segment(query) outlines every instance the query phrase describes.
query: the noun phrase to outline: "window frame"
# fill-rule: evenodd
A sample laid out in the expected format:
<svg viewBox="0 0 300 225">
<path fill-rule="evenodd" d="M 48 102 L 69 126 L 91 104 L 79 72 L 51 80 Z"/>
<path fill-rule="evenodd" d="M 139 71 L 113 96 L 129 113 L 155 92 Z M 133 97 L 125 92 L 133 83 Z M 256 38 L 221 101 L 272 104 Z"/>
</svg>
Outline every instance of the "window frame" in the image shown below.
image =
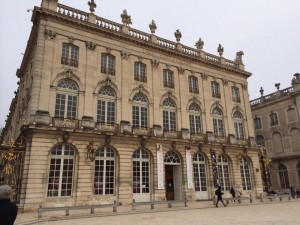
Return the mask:
<svg viewBox="0 0 300 225">
<path fill-rule="evenodd" d="M 200 106 L 195 103 L 192 103 L 189 107 L 189 117 L 190 133 L 193 134 L 198 134 L 202 132 L 202 128 L 201 113 Z"/>
<path fill-rule="evenodd" d="M 54 113 L 55 117 L 60 118 L 64 118 L 77 119 L 78 110 L 79 96 L 79 88 L 76 82 L 70 79 L 61 79 L 58 83 L 55 98 L 55 109 Z M 62 82 L 69 82 L 69 84 L 67 87 L 66 83 L 62 84 Z M 73 87 L 70 86 L 72 83 Z M 66 86 L 64 87 L 59 87 L 61 86 Z"/>
<path fill-rule="evenodd" d="M 133 194 L 150 194 L 150 190 L 151 175 L 150 170 L 151 172 L 151 158 L 149 152 L 146 150 L 141 148 L 135 151 L 134 152 L 132 158 L 133 162 L 132 167 L 133 168 L 132 173 L 133 191 L 132 189 Z M 136 154 L 139 157 L 135 157 Z"/>
<path fill-rule="evenodd" d="M 242 114 L 238 111 L 236 111 L 233 116 L 234 126 L 235 131 L 235 135 L 238 140 L 242 140 L 245 139 L 245 132 L 243 118 Z"/>
<path fill-rule="evenodd" d="M 221 187 L 222 191 L 229 191 L 230 189 L 231 184 L 230 167 L 228 158 L 223 154 L 221 154 L 218 158 L 217 166 L 218 168 L 218 175 L 219 183 Z"/>
<path fill-rule="evenodd" d="M 177 131 L 177 109 L 176 104 L 172 99 L 168 98 L 164 100 L 162 106 L 163 104 L 163 130 L 166 131 Z M 166 104 L 168 99 L 169 102 L 168 105 Z"/>
<path fill-rule="evenodd" d="M 199 90 L 198 79 L 196 76 L 192 75 L 188 77 L 189 91 L 191 93 L 199 94 Z"/>
<path fill-rule="evenodd" d="M 280 182 L 280 187 L 283 189 L 289 189 L 290 187 L 289 177 L 287 167 L 285 165 L 281 164 L 280 163 L 278 167 L 278 171 Z"/>
<path fill-rule="evenodd" d="M 134 62 L 134 78 L 137 82 L 138 81 L 146 83 L 147 81 L 147 69 L 146 64 L 145 64 L 141 62 Z"/>
<path fill-rule="evenodd" d="M 234 86 L 232 88 L 232 100 L 233 102 L 240 103 L 241 102 L 239 88 L 238 88 Z"/>
<path fill-rule="evenodd" d="M 132 127 L 139 128 L 137 127 L 147 128 L 149 123 L 148 124 L 149 116 L 149 109 L 148 104 L 149 104 L 147 96 L 139 92 L 133 96 L 132 105 Z M 141 96 L 139 100 L 135 99 L 140 95 Z M 143 101 L 138 101 L 141 100 Z M 138 121 L 138 125 L 137 123 Z"/>
<path fill-rule="evenodd" d="M 74 147 L 66 143 L 61 143 L 63 144 L 58 144 L 52 147 L 50 151 L 48 176 L 47 189 L 47 198 L 64 198 L 73 196 L 74 188 L 75 169 L 76 163 L 76 151 Z M 67 192 L 68 191 L 71 193 L 67 195 L 62 195 L 63 191 Z M 71 180 L 71 181 L 63 183 L 64 179 Z M 58 176 L 55 176 L 56 172 L 58 172 Z M 74 154 L 65 154 L 69 152 Z M 69 174 L 69 173 L 71 173 L 71 179 Z M 70 164 L 72 168 L 70 170 Z M 55 173 L 52 176 L 51 173 Z M 63 186 L 67 186 L 64 189 Z M 57 154 L 52 154 L 55 152 Z M 58 169 L 55 167 L 59 167 Z M 50 168 L 54 167 L 54 169 Z M 72 188 L 66 188 L 71 187 Z M 67 176 L 66 174 L 67 171 Z"/>
<path fill-rule="evenodd" d="M 94 170 L 93 179 L 93 195 L 98 196 L 108 196 L 115 195 L 116 189 L 116 165 L 117 167 L 116 153 L 114 149 L 108 146 L 104 146 L 99 148 L 95 151 Z M 101 152 L 103 152 L 103 156 L 101 156 Z M 96 168 L 98 165 L 99 169 L 97 170 Z M 111 182 L 110 178 L 111 179 L 112 177 L 113 181 Z M 99 173 L 99 176 L 95 174 Z M 101 179 L 101 174 L 103 178 Z M 110 155 L 113 153 L 113 156 Z M 104 163 L 101 165 L 101 163 L 102 162 Z M 98 178 L 97 180 L 96 182 L 96 178 Z M 101 167 L 102 166 L 102 169 L 101 171 Z M 108 176 L 108 181 L 107 179 Z M 102 180 L 102 185 L 101 183 Z M 102 194 L 101 192 L 102 189 Z"/>
<path fill-rule="evenodd" d="M 163 72 L 163 81 L 164 87 L 170 88 L 174 89 L 175 88 L 174 81 L 174 72 L 168 69 L 164 69 Z"/>
<path fill-rule="evenodd" d="M 220 84 L 218 82 L 214 81 L 211 82 L 211 87 L 212 97 L 219 98 L 219 99 L 221 98 L 220 89 Z"/>
<path fill-rule="evenodd" d="M 279 125 L 278 114 L 279 113 L 273 112 L 269 114 L 270 124 L 270 126 L 278 126 Z"/>
<path fill-rule="evenodd" d="M 242 184 L 243 190 L 248 191 L 252 190 L 252 186 L 251 169 L 250 162 L 249 162 L 250 160 L 243 158 L 241 158 L 240 163 L 240 169 Z"/>
<path fill-rule="evenodd" d="M 78 67 L 79 61 L 79 47 L 73 44 L 67 43 L 62 43 L 62 49 L 61 64 L 66 65 L 72 66 L 74 67 Z"/>
<path fill-rule="evenodd" d="M 116 70 L 116 57 L 114 55 L 107 53 L 102 53 L 101 56 L 101 73 L 102 73 L 115 76 Z"/>
<path fill-rule="evenodd" d="M 203 154 L 199 153 L 195 153 L 193 156 L 193 166 L 194 184 L 194 190 L 197 191 L 208 191 L 207 179 L 206 162 L 205 157 Z"/>
<path fill-rule="evenodd" d="M 214 136 L 225 137 L 225 129 L 223 113 L 221 109 L 217 107 L 216 106 L 213 110 L 212 115 L 213 113 L 213 124 L 214 132 Z"/>
<path fill-rule="evenodd" d="M 262 128 L 262 121 L 260 117 L 255 117 L 254 120 L 254 124 L 255 130 L 263 129 Z"/>
<path fill-rule="evenodd" d="M 116 120 L 117 109 L 116 108 L 116 95 L 115 91 L 112 88 L 105 86 L 101 88 L 100 89 L 98 93 L 97 104 L 97 122 L 103 124 L 115 124 Z M 107 94 L 101 94 L 102 91 L 103 93 L 106 89 Z M 103 106 L 104 103 L 104 112 L 102 107 Z M 104 122 L 102 118 L 102 117 L 104 116 Z"/>
</svg>

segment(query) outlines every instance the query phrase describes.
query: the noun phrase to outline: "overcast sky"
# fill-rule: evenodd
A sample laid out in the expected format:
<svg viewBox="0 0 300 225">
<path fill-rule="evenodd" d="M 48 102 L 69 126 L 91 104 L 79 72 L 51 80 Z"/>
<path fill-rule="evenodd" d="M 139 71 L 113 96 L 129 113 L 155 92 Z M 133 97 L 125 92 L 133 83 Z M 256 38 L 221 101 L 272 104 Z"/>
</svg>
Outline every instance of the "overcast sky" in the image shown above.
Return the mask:
<svg viewBox="0 0 300 225">
<path fill-rule="evenodd" d="M 224 58 L 234 60 L 236 52 L 242 50 L 244 53 L 243 60 L 246 70 L 253 74 L 248 80 L 250 99 L 260 97 L 259 90 L 262 85 L 266 94 L 276 91 L 274 83 L 281 83 L 281 89 L 289 87 L 294 74 L 300 71 L 300 0 L 176 0 L 154 0 L 150 1 L 138 0 L 95 0 L 97 7 L 94 13 L 99 16 L 116 22 L 121 23 L 120 15 L 125 8 L 132 19 L 131 27 L 145 32 L 150 33 L 148 25 L 153 18 L 157 25 L 156 35 L 165 39 L 175 41 L 174 32 L 179 28 L 182 34 L 181 44 L 193 47 L 200 36 L 204 42 L 204 51 L 217 55 L 218 43 L 224 47 Z M 0 127 L 4 126 L 4 122 L 8 113 L 11 100 L 14 96 L 14 92 L 17 88 L 16 70 L 21 66 L 22 54 L 25 50 L 32 24 L 31 19 L 32 12 L 26 10 L 41 5 L 41 0 L 0 0 L 1 13 L 0 18 L 0 45 L 1 49 L 0 68 Z M 59 0 L 59 3 L 88 12 L 89 8 L 87 4 L 88 0 Z"/>
</svg>

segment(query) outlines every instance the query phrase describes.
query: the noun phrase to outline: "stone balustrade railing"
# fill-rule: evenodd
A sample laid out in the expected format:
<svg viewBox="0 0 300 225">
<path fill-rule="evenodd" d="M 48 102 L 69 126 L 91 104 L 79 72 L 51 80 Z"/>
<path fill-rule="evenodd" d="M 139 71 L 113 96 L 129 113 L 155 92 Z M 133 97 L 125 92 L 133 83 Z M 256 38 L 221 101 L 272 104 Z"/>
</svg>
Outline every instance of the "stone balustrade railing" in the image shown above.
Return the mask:
<svg viewBox="0 0 300 225">
<path fill-rule="evenodd" d="M 95 24 L 103 28 L 118 32 L 120 31 L 121 27 L 121 25 L 117 23 L 105 19 L 100 17 L 96 17 L 96 21 Z"/>
<path fill-rule="evenodd" d="M 160 38 L 158 36 L 157 40 L 157 44 L 162 47 L 174 50 L 176 49 L 176 43 L 162 38 Z"/>
<path fill-rule="evenodd" d="M 150 35 L 144 32 L 142 32 L 138 30 L 131 28 L 130 27 L 128 34 L 129 35 L 134 38 L 144 41 L 149 41 L 150 39 Z"/>
<path fill-rule="evenodd" d="M 57 8 L 57 12 L 59 13 L 73 18 L 76 19 L 84 21 L 88 21 L 88 13 L 86 13 L 82 11 L 72 8 L 71 7 L 60 4 L 58 4 Z"/>
<path fill-rule="evenodd" d="M 186 55 L 193 57 L 201 58 L 209 62 L 217 64 L 222 64 L 230 68 L 244 70 L 242 66 L 234 61 L 228 60 L 218 56 L 204 52 L 204 51 L 185 46 L 179 43 L 167 40 L 157 36 L 150 34 L 134 29 L 129 26 L 120 24 L 97 16 L 91 13 L 87 13 L 73 8 L 62 4 L 57 3 L 56 12 L 65 16 L 67 16 L 73 19 L 82 21 L 94 24 L 102 28 L 116 32 L 122 32 L 127 35 L 135 39 L 140 40 L 146 42 L 151 42 L 163 48 L 171 50 L 176 50 L 181 52 Z M 47 7 L 46 5 L 42 7 Z"/>
<path fill-rule="evenodd" d="M 289 87 L 287 88 L 282 90 L 278 90 L 278 91 L 265 96 L 261 96 L 260 98 L 254 99 L 250 101 L 250 105 L 253 106 L 261 104 L 265 102 L 272 101 L 280 98 L 284 96 L 288 95 L 295 90 L 294 89 L 293 87 Z"/>
</svg>

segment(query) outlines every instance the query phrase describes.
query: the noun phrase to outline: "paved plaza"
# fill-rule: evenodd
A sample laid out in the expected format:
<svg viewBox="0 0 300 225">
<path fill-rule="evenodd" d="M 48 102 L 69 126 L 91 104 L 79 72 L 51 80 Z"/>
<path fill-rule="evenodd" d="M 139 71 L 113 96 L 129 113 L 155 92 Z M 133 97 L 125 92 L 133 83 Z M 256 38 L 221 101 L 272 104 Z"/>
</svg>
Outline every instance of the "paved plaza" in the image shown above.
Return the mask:
<svg viewBox="0 0 300 225">
<path fill-rule="evenodd" d="M 190 225 L 300 225 L 300 200 L 266 202 L 262 203 L 258 202 L 245 204 L 231 203 L 225 208 L 220 204 L 218 208 L 214 207 L 211 202 L 203 202 L 189 203 L 189 207 L 173 207 L 172 209 L 162 208 L 153 210 L 146 208 L 141 208 L 131 212 L 131 208 L 119 207 L 117 213 L 107 212 L 97 212 L 93 215 L 85 214 L 70 213 L 69 217 L 62 216 L 62 212 L 50 216 L 46 213 L 41 219 L 37 219 L 37 213 L 22 213 L 18 215 L 15 225 L 29 225 L 33 224 L 44 225 L 116 225 Z"/>
</svg>

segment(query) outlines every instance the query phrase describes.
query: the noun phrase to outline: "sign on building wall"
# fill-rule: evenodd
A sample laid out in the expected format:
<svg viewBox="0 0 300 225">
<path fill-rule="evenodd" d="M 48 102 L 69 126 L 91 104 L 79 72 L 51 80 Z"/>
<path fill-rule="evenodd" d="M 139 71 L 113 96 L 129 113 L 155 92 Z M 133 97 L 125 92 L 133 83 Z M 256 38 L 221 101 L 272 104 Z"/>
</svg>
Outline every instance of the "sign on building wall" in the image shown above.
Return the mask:
<svg viewBox="0 0 300 225">
<path fill-rule="evenodd" d="M 187 180 L 188 188 L 192 189 L 194 187 L 193 182 L 193 176 L 192 159 L 191 154 L 190 147 L 186 147 L 186 158 Z"/>
<path fill-rule="evenodd" d="M 157 145 L 157 169 L 158 185 L 158 189 L 164 189 L 164 161 L 163 156 L 162 145 L 158 144 Z"/>
</svg>

